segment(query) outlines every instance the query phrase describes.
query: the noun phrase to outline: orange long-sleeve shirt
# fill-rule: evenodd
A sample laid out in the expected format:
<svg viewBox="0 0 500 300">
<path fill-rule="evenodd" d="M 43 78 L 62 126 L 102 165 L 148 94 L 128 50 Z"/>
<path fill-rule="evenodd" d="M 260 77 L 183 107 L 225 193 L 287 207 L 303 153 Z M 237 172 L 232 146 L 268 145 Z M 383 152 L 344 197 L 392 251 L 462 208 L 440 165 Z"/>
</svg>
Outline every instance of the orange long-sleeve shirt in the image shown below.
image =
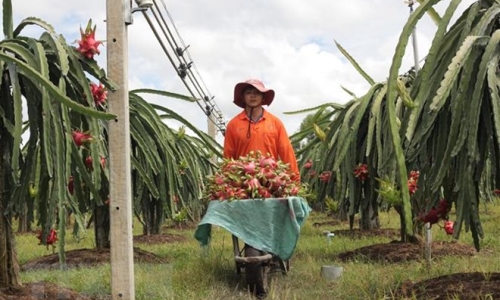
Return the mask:
<svg viewBox="0 0 500 300">
<path fill-rule="evenodd" d="M 293 180 L 300 181 L 300 174 L 294 151 L 283 123 L 275 116 L 264 109 L 262 117 L 257 123 L 250 122 L 244 109 L 240 114 L 236 115 L 227 125 L 224 142 L 224 150 L 223 157 L 228 158 L 237 159 L 241 156 L 245 156 L 252 151 L 260 151 L 264 156 L 268 153 L 272 155 L 274 159 L 278 159 L 290 165 L 291 171 L 295 173 Z M 250 133 L 248 137 L 249 123 L 250 125 Z"/>
</svg>

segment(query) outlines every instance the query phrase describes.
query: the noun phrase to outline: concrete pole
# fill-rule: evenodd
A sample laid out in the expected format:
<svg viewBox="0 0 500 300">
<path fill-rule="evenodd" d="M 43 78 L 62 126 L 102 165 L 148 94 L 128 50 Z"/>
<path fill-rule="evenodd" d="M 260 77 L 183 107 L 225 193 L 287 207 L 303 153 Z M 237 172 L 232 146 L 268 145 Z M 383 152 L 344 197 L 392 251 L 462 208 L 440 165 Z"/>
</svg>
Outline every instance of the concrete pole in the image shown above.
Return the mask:
<svg viewBox="0 0 500 300">
<path fill-rule="evenodd" d="M 215 139 L 216 135 L 216 128 L 214 123 L 207 117 L 207 124 L 208 132 L 207 130 L 208 135 Z"/>
<path fill-rule="evenodd" d="M 207 134 L 215 140 L 216 138 L 216 127 L 214 123 L 210 120 L 209 116 L 207 116 Z M 215 164 L 217 161 L 215 153 L 211 158 L 210 157 L 211 162 Z"/>
<path fill-rule="evenodd" d="M 109 122 L 109 161 L 110 183 L 110 240 L 111 280 L 112 300 L 120 299 L 135 300 L 134 268 L 133 255 L 131 178 L 130 155 L 129 101 L 128 92 L 128 34 L 125 19 L 131 5 L 130 0 L 107 0 L 107 15 L 106 19 L 107 29 L 107 72 L 110 79 L 119 86 L 117 90 L 108 94 L 108 102 L 109 112 L 116 115 L 116 119 Z"/>
</svg>

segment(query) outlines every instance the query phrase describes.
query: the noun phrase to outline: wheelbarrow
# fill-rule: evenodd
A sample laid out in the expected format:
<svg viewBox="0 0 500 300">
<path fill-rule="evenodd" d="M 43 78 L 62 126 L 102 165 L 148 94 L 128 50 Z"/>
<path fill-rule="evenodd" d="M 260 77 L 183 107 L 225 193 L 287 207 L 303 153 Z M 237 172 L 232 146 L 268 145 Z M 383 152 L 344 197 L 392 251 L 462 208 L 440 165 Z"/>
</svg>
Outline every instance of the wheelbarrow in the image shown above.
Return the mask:
<svg viewBox="0 0 500 300">
<path fill-rule="evenodd" d="M 267 284 L 267 274 L 278 271 L 286 275 L 290 267 L 290 259 L 293 253 L 299 237 L 301 227 L 310 212 L 310 208 L 304 198 L 296 197 L 287 198 L 247 199 L 237 201 L 217 200 L 211 201 L 204 216 L 200 222 L 194 236 L 199 241 L 201 246 L 209 246 L 211 237 L 211 226 L 215 225 L 224 228 L 232 234 L 233 249 L 237 275 L 244 272 L 249 289 L 258 296 L 266 293 Z"/>
<path fill-rule="evenodd" d="M 257 249 L 245 243 L 241 249 L 239 240 L 236 236 L 232 235 L 233 249 L 235 260 L 236 273 L 241 276 L 242 270 L 244 270 L 246 282 L 248 287 L 252 293 L 258 296 L 264 296 L 267 292 L 267 275 L 279 271 L 284 275 L 286 275 L 290 267 L 290 260 L 282 260 L 277 256 Z"/>
</svg>

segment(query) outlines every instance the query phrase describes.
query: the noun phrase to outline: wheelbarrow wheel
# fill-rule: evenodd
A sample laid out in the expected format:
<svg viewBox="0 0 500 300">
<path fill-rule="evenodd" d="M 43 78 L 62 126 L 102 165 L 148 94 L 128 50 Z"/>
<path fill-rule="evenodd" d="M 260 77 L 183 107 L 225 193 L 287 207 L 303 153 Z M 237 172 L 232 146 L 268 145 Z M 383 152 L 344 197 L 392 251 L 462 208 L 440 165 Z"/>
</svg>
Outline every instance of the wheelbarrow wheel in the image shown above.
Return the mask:
<svg viewBox="0 0 500 300">
<path fill-rule="evenodd" d="M 255 295 L 259 298 L 265 297 L 267 292 L 266 290 L 267 286 L 267 277 L 266 273 L 265 268 L 261 263 L 250 263 L 245 266 L 245 274 L 247 285 L 251 293 Z M 245 248 L 245 257 L 259 256 L 262 255 L 260 251 L 254 248 L 247 245 Z"/>
</svg>

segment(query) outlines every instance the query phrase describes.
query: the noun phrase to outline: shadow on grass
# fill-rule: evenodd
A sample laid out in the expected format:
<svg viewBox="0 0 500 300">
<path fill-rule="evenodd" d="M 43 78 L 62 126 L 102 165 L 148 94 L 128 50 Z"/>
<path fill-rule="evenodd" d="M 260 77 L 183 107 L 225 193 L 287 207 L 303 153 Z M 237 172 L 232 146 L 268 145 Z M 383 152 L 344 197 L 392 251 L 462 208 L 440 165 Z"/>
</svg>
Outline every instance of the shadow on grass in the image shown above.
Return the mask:
<svg viewBox="0 0 500 300">
<path fill-rule="evenodd" d="M 236 292 L 247 293 L 244 270 L 241 270 L 240 274 L 237 273 L 235 261 L 214 253 L 210 255 L 200 257 L 199 264 L 199 268 L 207 277 L 210 282 L 213 286 L 219 286 Z"/>
</svg>

